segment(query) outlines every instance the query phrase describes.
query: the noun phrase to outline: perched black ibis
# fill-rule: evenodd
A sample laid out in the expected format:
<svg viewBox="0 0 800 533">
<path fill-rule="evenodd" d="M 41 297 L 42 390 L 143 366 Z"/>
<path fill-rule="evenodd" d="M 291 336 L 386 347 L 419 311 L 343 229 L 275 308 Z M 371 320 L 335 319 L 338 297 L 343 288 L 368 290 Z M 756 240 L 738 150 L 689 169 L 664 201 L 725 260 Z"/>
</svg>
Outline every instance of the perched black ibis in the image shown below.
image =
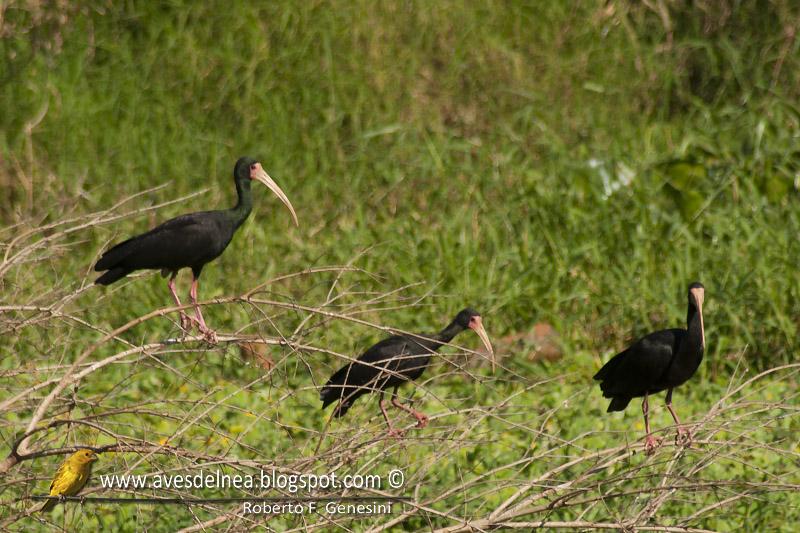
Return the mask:
<svg viewBox="0 0 800 533">
<path fill-rule="evenodd" d="M 623 411 L 634 397 L 643 397 L 643 410 L 646 432 L 645 449 L 647 454 L 653 453 L 658 443 L 650 433 L 648 395 L 667 390 L 666 405 L 676 424 L 678 433 L 676 443 L 688 443 L 691 438 L 690 432 L 682 426 L 672 406 L 673 389 L 681 385 L 693 376 L 702 361 L 705 347 L 703 314 L 704 286 L 696 281 L 688 287 L 687 329 L 667 329 L 648 334 L 608 361 L 593 378 L 599 381 L 604 398 L 612 398 L 606 412 Z"/>
<path fill-rule="evenodd" d="M 358 397 L 370 392 L 380 391 L 379 406 L 388 426 L 390 435 L 399 436 L 400 432 L 393 429 L 384 405 L 384 393 L 386 389 L 393 388 L 392 405 L 411 414 L 418 420 L 418 427 L 425 427 L 428 419 L 424 414 L 404 405 L 397 400 L 397 389 L 404 383 L 418 378 L 429 364 L 432 354 L 445 344 L 450 342 L 456 335 L 468 328 L 476 332 L 490 354 L 493 371 L 495 366 L 494 351 L 483 326 L 480 314 L 468 308 L 459 312 L 450 324 L 438 333 L 414 335 L 396 335 L 385 339 L 372 346 L 355 361 L 339 369 L 328 381 L 319 394 L 323 409 L 335 401 L 339 401 L 333 413 L 334 418 L 343 417 Z"/>
<path fill-rule="evenodd" d="M 237 230 L 251 213 L 253 204 L 251 188 L 251 181 L 256 180 L 267 186 L 288 208 L 295 223 L 298 223 L 294 208 L 284 193 L 263 169 L 259 162 L 249 157 L 242 157 L 236 163 L 234 169 L 234 180 L 238 196 L 237 204 L 232 209 L 191 213 L 168 220 L 150 231 L 123 241 L 105 252 L 95 266 L 95 271 L 107 271 L 94 282 L 101 285 L 109 285 L 136 270 L 145 269 L 159 269 L 165 277 L 169 276 L 168 287 L 176 304 L 180 306 L 181 302 L 175 289 L 175 278 L 179 270 L 186 267 L 191 268 L 193 276 L 190 295 L 195 311 L 194 320 L 181 311 L 181 326 L 186 331 L 190 330 L 192 319 L 196 322 L 201 333 L 211 342 L 216 342 L 215 332 L 207 327 L 197 301 L 198 280 L 204 266 L 217 257 L 225 250 Z"/>
</svg>

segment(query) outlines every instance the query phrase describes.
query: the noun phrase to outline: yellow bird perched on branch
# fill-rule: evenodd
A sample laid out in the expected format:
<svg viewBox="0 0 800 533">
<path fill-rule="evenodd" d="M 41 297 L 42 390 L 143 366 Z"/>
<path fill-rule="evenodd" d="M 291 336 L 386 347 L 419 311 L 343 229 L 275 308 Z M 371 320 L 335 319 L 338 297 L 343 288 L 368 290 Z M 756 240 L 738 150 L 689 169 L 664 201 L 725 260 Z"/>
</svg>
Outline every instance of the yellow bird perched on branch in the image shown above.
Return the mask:
<svg viewBox="0 0 800 533">
<path fill-rule="evenodd" d="M 92 450 L 86 449 L 80 449 L 74 453 L 61 464 L 50 486 L 49 496 L 73 496 L 79 493 L 88 481 L 91 475 L 92 464 L 99 458 Z M 59 500 L 50 499 L 45 502 L 38 511 L 44 512 L 48 512 L 53 509 Z"/>
</svg>

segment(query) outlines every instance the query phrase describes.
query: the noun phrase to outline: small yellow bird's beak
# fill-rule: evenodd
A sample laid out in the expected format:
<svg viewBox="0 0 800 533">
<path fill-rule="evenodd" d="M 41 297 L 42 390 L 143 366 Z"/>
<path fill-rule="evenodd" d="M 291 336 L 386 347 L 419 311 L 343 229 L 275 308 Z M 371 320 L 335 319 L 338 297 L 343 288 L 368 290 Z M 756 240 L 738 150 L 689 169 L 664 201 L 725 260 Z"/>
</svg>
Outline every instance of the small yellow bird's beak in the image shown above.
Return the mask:
<svg viewBox="0 0 800 533">
<path fill-rule="evenodd" d="M 256 163 L 251 169 L 250 177 L 266 185 L 289 209 L 293 218 L 295 225 L 300 226 L 294 209 L 286 194 L 281 189 L 263 169 L 260 163 Z"/>
</svg>

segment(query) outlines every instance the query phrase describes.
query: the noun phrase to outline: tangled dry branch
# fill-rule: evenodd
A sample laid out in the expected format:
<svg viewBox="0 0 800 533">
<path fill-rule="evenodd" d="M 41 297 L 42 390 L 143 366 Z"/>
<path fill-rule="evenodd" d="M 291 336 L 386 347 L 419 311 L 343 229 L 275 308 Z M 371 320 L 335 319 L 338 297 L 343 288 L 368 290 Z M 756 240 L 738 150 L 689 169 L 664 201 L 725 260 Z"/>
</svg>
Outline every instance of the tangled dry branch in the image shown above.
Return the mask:
<svg viewBox="0 0 800 533">
<path fill-rule="evenodd" d="M 50 520 L 31 513 L 30 495 L 41 494 L 56 463 L 78 448 L 89 447 L 102 454 L 95 476 L 140 474 L 170 476 L 206 471 L 255 476 L 267 470 L 288 474 L 327 473 L 362 475 L 397 468 L 405 473 L 403 488 L 375 487 L 335 491 L 335 495 L 408 496 L 412 501 L 396 506 L 391 514 L 363 517 L 316 512 L 295 519 L 243 512 L 239 503 L 196 503 L 187 510 L 185 531 L 263 528 L 290 531 L 345 529 L 384 531 L 403 526 L 441 531 L 485 531 L 497 528 L 699 532 L 747 502 L 776 502 L 799 489 L 800 447 L 791 427 L 798 419 L 797 387 L 787 387 L 785 396 L 769 399 L 765 393 L 767 383 L 796 383 L 800 364 L 783 365 L 745 379 L 745 373 L 736 373 L 717 402 L 691 424 L 695 438 L 690 448 L 671 444 L 674 427 L 662 430 L 664 443 L 653 457 L 645 457 L 641 440 L 624 441 L 628 434 L 607 430 L 599 417 L 594 429 L 577 433 L 569 427 L 570 418 L 597 400 L 585 375 L 536 376 L 520 371 L 507 353 L 502 373 L 492 377 L 475 356 L 486 356 L 455 344 L 438 356 L 436 367 L 406 391 L 408 401 L 420 395 L 432 413 L 430 428 L 414 432 L 412 419 L 401 419 L 409 431 L 403 440 L 387 438 L 380 418 L 366 401 L 363 410 L 341 421 L 330 422 L 316 403 L 320 381 L 338 366 L 354 358 L 364 346 L 330 344 L 329 332 L 338 328 L 378 336 L 399 330 L 380 321 L 394 309 L 423 305 L 429 294 L 416 295 L 417 285 L 386 290 L 375 276 L 354 266 L 318 267 L 266 281 L 239 295 L 204 302 L 218 317 L 233 315 L 238 329 L 220 334 L 218 346 L 207 345 L 201 337 L 180 337 L 175 307 L 159 308 L 113 328 L 98 316 L 98 298 L 87 279 L 38 291 L 32 262 L 56 263 L 86 230 L 119 219 L 124 201 L 110 210 L 44 226 L 7 230 L 0 279 L 7 299 L 0 308 L 0 331 L 3 341 L 0 405 L 0 428 L 6 455 L 1 465 L 0 523 L 4 529 L 25 529 L 26 521 Z M 177 488 L 108 488 L 93 481 L 84 496 L 197 498 L 197 491 Z M 547 389 L 566 385 L 574 391 L 569 399 L 544 409 L 531 405 L 530 400 Z M 291 490 L 249 488 L 223 494 L 239 497 L 296 496 Z M 314 287 L 301 298 L 289 297 L 292 282 Z M 264 351 L 260 362 L 238 347 Z M 20 360 L 18 353 L 40 353 L 33 360 Z M 318 490 L 306 496 L 332 496 L 333 492 Z"/>
</svg>

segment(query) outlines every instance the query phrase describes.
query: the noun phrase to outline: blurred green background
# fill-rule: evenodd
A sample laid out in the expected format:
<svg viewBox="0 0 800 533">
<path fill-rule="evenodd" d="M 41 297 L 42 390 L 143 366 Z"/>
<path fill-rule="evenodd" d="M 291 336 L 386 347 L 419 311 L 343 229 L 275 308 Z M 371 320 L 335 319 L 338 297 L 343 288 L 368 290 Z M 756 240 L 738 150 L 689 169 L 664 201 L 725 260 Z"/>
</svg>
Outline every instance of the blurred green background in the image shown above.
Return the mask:
<svg viewBox="0 0 800 533">
<path fill-rule="evenodd" d="M 258 197 L 255 215 L 216 266 L 206 270 L 204 295 L 236 293 L 275 273 L 346 261 L 365 248 L 375 247 L 359 265 L 384 276 L 388 286 L 421 281 L 456 300 L 410 320 L 422 327 L 470 302 L 488 314 L 495 333 L 518 331 L 538 320 L 554 323 L 562 333 L 592 349 L 602 349 L 627 336 L 682 317 L 685 286 L 696 278 L 707 285 L 711 361 L 746 343 L 753 358 L 775 362 L 789 360 L 797 347 L 798 286 L 794 275 L 798 246 L 797 186 L 799 168 L 797 9 L 789 2 L 656 2 L 665 12 L 634 2 L 310 2 L 270 4 L 165 2 L 10 4 L 4 9 L 0 95 L 2 212 L 7 225 L 30 216 L 54 218 L 66 211 L 98 210 L 154 184 L 170 183 L 158 196 L 162 201 L 204 187 L 211 191 L 188 206 L 159 213 L 159 219 L 188 210 L 230 205 L 235 200 L 229 179 L 235 159 L 243 153 L 257 155 L 303 213 L 301 229 L 290 228 L 288 216 L 272 198 Z M 82 247 L 71 271 L 56 274 L 65 283 L 81 275 L 106 240 L 142 230 L 142 221 L 126 221 Z"/>
<path fill-rule="evenodd" d="M 687 0 L 552 2 L 475 1 L 175 2 L 2 2 L 0 9 L 0 211 L 7 241 L 16 229 L 105 209 L 124 197 L 165 182 L 168 187 L 133 201 L 134 209 L 206 188 L 207 193 L 147 217 L 131 218 L 74 235 L 73 246 L 2 281 L 17 303 L 37 301 L 49 286 L 69 291 L 92 280 L 91 264 L 107 245 L 182 212 L 233 205 L 232 167 L 241 154 L 257 156 L 299 210 L 300 228 L 293 227 L 285 209 L 263 189 L 256 188 L 256 210 L 222 257 L 204 269 L 201 298 L 238 294 L 272 277 L 315 266 L 354 263 L 380 280 L 353 282 L 352 290 L 390 291 L 410 284 L 399 304 L 425 296 L 421 306 L 365 311 L 366 318 L 408 330 L 436 330 L 466 304 L 480 309 L 508 369 L 537 378 L 575 372 L 574 388 L 547 392 L 553 406 L 580 389 L 597 405 L 591 423 L 628 424 L 600 417 L 599 392 L 587 386 L 594 371 L 629 340 L 653 329 L 683 324 L 687 284 L 697 279 L 706 285 L 707 357 L 697 378 L 675 397 L 701 413 L 743 360 L 759 369 L 796 360 L 800 288 L 797 282 L 800 170 L 800 7 L 792 1 Z M 107 330 L 170 302 L 162 279 L 154 276 L 82 295 L 73 303 L 87 321 Z M 531 347 L 510 342 L 540 323 L 553 326 L 563 360 L 532 365 Z M 320 333 L 318 341 L 341 353 L 357 353 L 383 334 L 345 323 Z M 40 331 L 20 331 L 10 337 L 2 353 L 4 369 L 41 355 L 52 338 Z M 314 277 L 282 289 L 281 296 L 314 306 L 328 290 Z M 236 331 L 248 316 L 237 308 L 212 307 L 205 317 L 221 331 Z M 130 338 L 155 340 L 175 331 L 174 323 L 164 320 Z M 316 415 L 314 383 L 301 373 L 296 385 L 306 387 L 307 412 Z M 323 355 L 316 382 L 340 362 Z M 70 342 L 89 343 L 97 334 L 80 330 Z M 777 385 L 777 395 L 794 393 L 797 383 Z M 209 380 L 220 367 L 209 362 Z"/>
</svg>

